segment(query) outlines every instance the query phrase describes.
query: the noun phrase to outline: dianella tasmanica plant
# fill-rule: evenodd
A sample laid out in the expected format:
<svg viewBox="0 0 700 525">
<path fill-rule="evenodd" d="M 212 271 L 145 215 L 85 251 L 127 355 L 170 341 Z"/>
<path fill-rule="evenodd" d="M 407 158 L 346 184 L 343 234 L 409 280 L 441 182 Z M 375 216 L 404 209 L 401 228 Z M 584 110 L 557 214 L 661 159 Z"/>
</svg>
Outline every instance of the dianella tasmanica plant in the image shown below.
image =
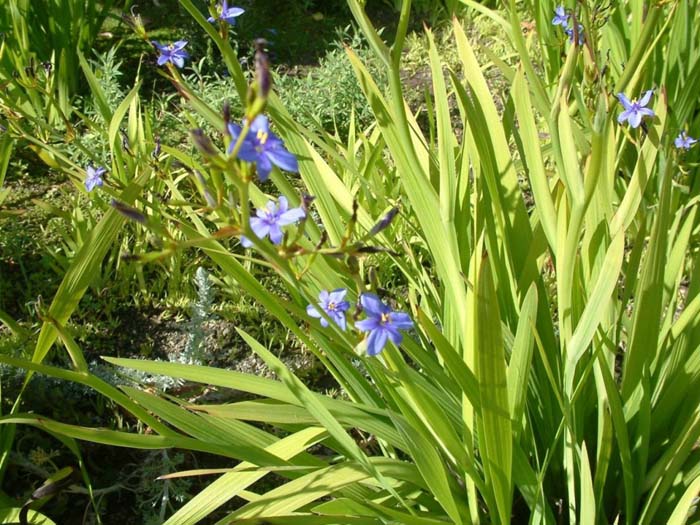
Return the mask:
<svg viewBox="0 0 700 525">
<path fill-rule="evenodd" d="M 43 350 L 61 338 L 74 361 L 73 371 L 46 366 L 40 351 L 32 362 L 0 357 L 4 363 L 89 384 L 130 411 L 150 432 L 138 435 L 79 427 L 17 412 L 0 419 L 4 425 L 29 424 L 64 437 L 139 448 L 175 447 L 229 457 L 230 468 L 173 473 L 169 476 L 211 475 L 211 483 L 166 520 L 169 525 L 196 523 L 235 499 L 241 503 L 217 523 L 389 524 L 678 524 L 699 522 L 692 502 L 700 490 L 700 277 L 696 277 L 698 180 L 695 172 L 700 44 L 696 0 L 633 2 L 507 2 L 497 11 L 468 0 L 450 28 L 461 67 L 447 70 L 428 31 L 431 83 L 427 116 L 413 114 L 404 100 L 400 61 L 412 3 L 404 0 L 391 46 L 374 27 L 359 0 L 347 0 L 354 18 L 386 72 L 386 84 L 379 85 L 350 48 L 347 53 L 376 120 L 368 129 L 350 128 L 347 144 L 300 127 L 275 96 L 263 43 L 258 43 L 251 86 L 231 46 L 223 17 L 211 24 L 190 0 L 180 2 L 218 47 L 246 111 L 240 116 L 204 104 L 178 71 L 189 58 L 186 41 L 153 44 L 160 66 L 192 113 L 194 154 L 164 143 L 161 154 L 179 162 L 157 173 L 169 197 L 156 208 L 146 180 L 136 177 L 98 227 L 103 244 L 116 236 L 109 221 L 134 220 L 162 240 L 160 249 L 136 255 L 143 262 L 162 261 L 184 249 L 197 249 L 225 280 L 247 293 L 318 359 L 338 387 L 337 396 L 314 392 L 260 341 L 239 328 L 240 337 L 274 374 L 274 379 L 198 365 L 108 358 L 114 365 L 250 394 L 248 400 L 215 405 L 186 401 L 127 386 L 117 389 L 90 376 L 64 327 L 84 290 L 73 282 L 100 264 L 106 248 L 87 253 L 48 310 L 40 341 Z M 496 23 L 512 55 L 479 64 L 468 28 L 477 17 L 488 17 Z M 486 80 L 485 69 L 497 68 L 507 88 L 496 92 Z M 271 489 L 255 483 L 272 473 L 279 479 Z M 267 289 L 261 277 L 273 273 L 280 285 Z M 200 121 L 218 132 L 207 136 Z"/>
</svg>

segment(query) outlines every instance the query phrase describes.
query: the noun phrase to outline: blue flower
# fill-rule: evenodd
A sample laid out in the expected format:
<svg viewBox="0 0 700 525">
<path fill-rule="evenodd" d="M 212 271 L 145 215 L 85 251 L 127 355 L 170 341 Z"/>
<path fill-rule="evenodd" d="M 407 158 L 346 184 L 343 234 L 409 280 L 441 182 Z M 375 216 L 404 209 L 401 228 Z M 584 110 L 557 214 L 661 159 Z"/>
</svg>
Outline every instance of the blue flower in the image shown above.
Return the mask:
<svg viewBox="0 0 700 525">
<path fill-rule="evenodd" d="M 674 141 L 675 147 L 679 149 L 689 150 L 694 144 L 698 142 L 698 140 L 688 136 L 686 131 L 682 131 Z"/>
<path fill-rule="evenodd" d="M 278 200 L 279 206 L 275 205 L 274 201 L 268 201 L 265 208 L 258 209 L 255 217 L 251 218 L 249 225 L 258 238 L 263 239 L 269 235 L 271 241 L 275 244 L 280 244 L 283 238 L 283 233 L 280 227 L 292 224 L 305 217 L 306 214 L 302 208 L 298 208 L 288 209 L 288 201 L 286 197 L 280 196 Z M 246 248 L 253 245 L 252 241 L 244 236 L 241 236 L 241 244 Z"/>
<path fill-rule="evenodd" d="M 238 157 L 247 162 L 255 162 L 259 178 L 262 182 L 266 181 L 272 169 L 273 164 L 284 170 L 294 173 L 298 172 L 298 164 L 295 156 L 286 149 L 281 139 L 270 131 L 268 119 L 263 115 L 259 115 L 254 119 L 238 153 Z M 239 125 L 228 123 L 228 130 L 232 139 L 227 152 L 231 154 L 242 129 Z"/>
<path fill-rule="evenodd" d="M 96 187 L 103 187 L 103 182 L 102 175 L 106 174 L 106 169 L 102 167 L 95 168 L 90 165 L 87 168 L 87 173 L 86 178 L 84 182 L 86 190 L 90 192 Z"/>
<path fill-rule="evenodd" d="M 390 307 L 384 304 L 376 295 L 368 293 L 363 293 L 360 298 L 360 304 L 367 315 L 366 319 L 355 323 L 355 327 L 359 330 L 365 332 L 369 332 L 369 336 L 367 340 L 367 353 L 371 356 L 375 356 L 381 352 L 389 339 L 397 346 L 403 341 L 403 336 L 398 330 L 406 330 L 413 327 L 413 323 L 408 314 L 401 312 L 393 312 Z"/>
<path fill-rule="evenodd" d="M 624 110 L 618 117 L 618 123 L 622 123 L 626 120 L 632 128 L 637 128 L 641 124 L 643 116 L 652 117 L 656 116 L 652 110 L 645 107 L 648 104 L 653 93 L 653 90 L 647 90 L 643 96 L 639 101 L 636 100 L 630 101 L 624 93 L 618 93 L 617 98 L 623 106 Z"/>
<path fill-rule="evenodd" d="M 222 3 L 217 5 L 216 8 L 218 15 L 216 18 L 212 17 L 208 17 L 208 21 L 212 23 L 216 21 L 217 19 L 222 20 L 232 25 L 236 24 L 235 23 L 235 18 L 241 15 L 245 12 L 242 8 L 236 7 L 228 7 L 228 3 L 227 0 L 223 0 Z"/>
<path fill-rule="evenodd" d="M 346 330 L 346 320 L 345 313 L 350 307 L 349 302 L 344 300 L 347 290 L 343 289 L 337 289 L 331 292 L 324 290 L 320 292 L 318 305 L 342 330 Z M 309 304 L 306 309 L 308 315 L 315 318 L 320 318 L 320 322 L 323 327 L 328 327 L 329 323 L 322 315 L 319 311 L 316 306 Z"/>
<path fill-rule="evenodd" d="M 583 32 L 584 28 L 582 24 L 578 24 L 578 44 L 579 46 L 583 45 L 584 41 L 584 34 Z M 574 42 L 574 32 L 573 28 L 566 28 L 564 33 L 568 36 L 570 44 Z"/>
<path fill-rule="evenodd" d="M 555 15 L 551 22 L 555 26 L 559 25 L 565 28 L 568 26 L 569 15 L 566 12 L 564 6 L 559 6 L 555 8 Z"/>
<path fill-rule="evenodd" d="M 151 41 L 153 43 L 160 53 L 157 61 L 157 65 L 161 66 L 169 62 L 181 69 L 184 65 L 185 58 L 189 58 L 189 54 L 184 49 L 188 42 L 183 40 L 180 40 L 167 45 L 162 45 L 156 41 Z"/>
</svg>

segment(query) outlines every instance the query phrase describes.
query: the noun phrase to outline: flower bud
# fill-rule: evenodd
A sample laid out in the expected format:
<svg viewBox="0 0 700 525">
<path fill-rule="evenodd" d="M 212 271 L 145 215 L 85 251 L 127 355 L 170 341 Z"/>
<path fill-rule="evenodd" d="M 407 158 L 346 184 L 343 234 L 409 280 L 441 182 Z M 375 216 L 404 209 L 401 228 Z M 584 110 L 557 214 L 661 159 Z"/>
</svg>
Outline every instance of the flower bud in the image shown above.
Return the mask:
<svg viewBox="0 0 700 525">
<path fill-rule="evenodd" d="M 265 50 L 266 40 L 260 38 L 255 40 L 255 80 L 249 90 L 247 100 L 247 119 L 251 121 L 258 115 L 262 113 L 265 108 L 272 83 L 272 78 L 270 72 L 269 58 Z"/>
<path fill-rule="evenodd" d="M 381 218 L 369 232 L 369 236 L 373 236 L 377 234 L 385 229 L 390 225 L 394 218 L 398 213 L 399 210 L 398 207 L 393 207 L 385 216 Z"/>
<path fill-rule="evenodd" d="M 122 215 L 129 219 L 133 220 L 142 224 L 146 224 L 147 221 L 146 216 L 136 209 L 126 204 L 116 200 L 117 199 L 111 199 L 110 205 L 118 212 Z"/>
<path fill-rule="evenodd" d="M 315 197 L 311 195 L 304 193 L 302 195 L 301 203 L 301 207 L 304 212 L 308 215 L 310 206 L 311 204 L 315 199 Z"/>
<path fill-rule="evenodd" d="M 218 153 L 214 147 L 209 137 L 205 135 L 201 129 L 197 128 L 190 131 L 191 136 L 194 144 L 200 152 L 206 157 L 215 157 Z"/>
<path fill-rule="evenodd" d="M 203 176 L 198 170 L 194 171 L 196 177 L 198 181 L 202 187 L 202 192 L 207 202 L 208 206 L 215 209 L 218 205 L 216 200 L 211 193 Z"/>
<path fill-rule="evenodd" d="M 231 110 L 230 105 L 228 101 L 226 101 L 223 106 L 223 110 L 224 128 L 226 129 L 231 121 Z"/>
<path fill-rule="evenodd" d="M 147 35 L 143 21 L 140 15 L 134 12 L 134 5 L 131 10 L 130 14 L 123 14 L 122 19 L 125 23 L 131 27 L 132 29 L 140 38 L 147 39 Z"/>
</svg>

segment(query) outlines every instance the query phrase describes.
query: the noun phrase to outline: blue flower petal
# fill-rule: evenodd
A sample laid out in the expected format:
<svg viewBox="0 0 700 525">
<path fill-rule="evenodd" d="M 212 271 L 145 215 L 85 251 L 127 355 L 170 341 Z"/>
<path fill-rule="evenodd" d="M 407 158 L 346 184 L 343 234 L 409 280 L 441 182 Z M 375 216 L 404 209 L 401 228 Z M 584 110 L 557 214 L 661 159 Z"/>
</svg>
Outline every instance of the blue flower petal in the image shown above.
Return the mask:
<svg viewBox="0 0 700 525">
<path fill-rule="evenodd" d="M 250 129 L 253 133 L 253 135 L 256 135 L 258 131 L 262 131 L 269 135 L 270 133 L 269 126 L 269 122 L 266 116 L 262 115 L 258 115 L 253 121 L 250 126 Z"/>
<path fill-rule="evenodd" d="M 380 329 L 382 330 L 375 330 L 371 332 L 367 340 L 367 352 L 369 356 L 374 356 L 380 353 L 383 349 L 387 341 L 388 335 L 386 330 Z"/>
<path fill-rule="evenodd" d="M 403 339 L 403 336 L 398 330 L 390 328 L 387 328 L 386 332 L 387 332 L 389 338 L 396 346 L 400 345 Z"/>
<path fill-rule="evenodd" d="M 377 316 L 381 316 L 382 314 L 390 312 L 390 308 L 383 303 L 376 294 L 368 293 L 363 293 L 360 297 L 360 303 L 363 309 L 370 314 Z"/>
<path fill-rule="evenodd" d="M 258 238 L 263 239 L 270 233 L 270 225 L 265 220 L 255 217 L 251 219 L 250 224 L 251 228 Z"/>
<path fill-rule="evenodd" d="M 347 323 L 346 318 L 344 314 L 340 312 L 336 312 L 336 313 L 333 317 L 336 323 L 342 331 L 346 330 Z"/>
<path fill-rule="evenodd" d="M 395 312 L 390 315 L 391 325 L 399 329 L 405 330 L 413 328 L 413 322 L 408 314 L 403 312 Z"/>
<path fill-rule="evenodd" d="M 316 309 L 316 307 L 312 305 L 308 305 L 306 308 L 307 315 L 308 315 L 314 318 L 320 318 L 322 317 L 320 312 Z"/>
<path fill-rule="evenodd" d="M 264 153 L 268 156 L 273 163 L 281 169 L 292 173 L 296 173 L 299 171 L 297 158 L 293 154 L 282 147 L 278 147 L 276 148 L 272 148 L 266 149 Z"/>
<path fill-rule="evenodd" d="M 334 302 L 338 304 L 342 302 L 347 292 L 347 290 L 342 288 L 334 290 L 328 294 L 328 300 Z"/>
<path fill-rule="evenodd" d="M 642 116 L 641 111 L 632 111 L 628 119 L 629 124 L 633 128 L 637 128 L 641 124 Z"/>
<path fill-rule="evenodd" d="M 259 178 L 261 182 L 265 182 L 267 180 L 272 169 L 272 165 L 270 161 L 266 155 L 259 155 L 256 160 L 256 165 Z"/>
<path fill-rule="evenodd" d="M 624 93 L 618 93 L 616 96 L 625 109 L 625 110 L 629 110 L 632 106 L 631 102 Z"/>
<path fill-rule="evenodd" d="M 622 124 L 624 121 L 628 120 L 633 113 L 633 111 L 631 110 L 625 110 L 619 115 L 617 119 L 618 123 Z"/>
<path fill-rule="evenodd" d="M 246 162 L 257 162 L 260 156 L 256 150 L 254 145 L 246 138 L 239 149 L 237 158 Z M 232 152 L 234 144 L 229 148 Z"/>
<path fill-rule="evenodd" d="M 646 106 L 649 102 L 653 93 L 653 90 L 647 90 L 641 99 L 640 98 L 639 105 L 642 106 Z"/>
<path fill-rule="evenodd" d="M 278 223 L 273 223 L 275 224 L 270 224 L 269 229 L 269 233 L 270 239 L 273 243 L 273 244 L 277 245 L 281 243 L 283 238 L 283 233 Z"/>
<path fill-rule="evenodd" d="M 376 317 L 369 317 L 363 320 L 355 322 L 355 328 L 360 331 L 366 332 L 369 331 L 373 331 L 380 327 L 380 323 Z"/>
<path fill-rule="evenodd" d="M 279 215 L 278 222 L 279 226 L 284 226 L 292 224 L 305 217 L 305 212 L 300 208 L 294 208 Z"/>
<path fill-rule="evenodd" d="M 237 124 L 228 122 L 227 127 L 227 131 L 231 137 L 231 141 L 234 145 L 242 131 L 242 127 Z M 234 146 L 229 146 L 230 150 Z"/>
</svg>

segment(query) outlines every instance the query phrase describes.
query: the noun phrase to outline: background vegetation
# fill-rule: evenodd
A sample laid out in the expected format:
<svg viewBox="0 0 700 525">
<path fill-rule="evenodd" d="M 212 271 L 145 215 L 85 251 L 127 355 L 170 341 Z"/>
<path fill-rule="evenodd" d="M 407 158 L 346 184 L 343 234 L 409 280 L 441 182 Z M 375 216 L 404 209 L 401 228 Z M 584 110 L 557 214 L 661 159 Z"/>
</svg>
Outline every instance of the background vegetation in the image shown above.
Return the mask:
<svg viewBox="0 0 700 525">
<path fill-rule="evenodd" d="M 695 498 L 700 490 L 699 307 L 697 263 L 697 151 L 673 145 L 681 130 L 697 137 L 697 90 L 700 41 L 697 2 L 565 2 L 568 28 L 581 26 L 580 45 L 553 23 L 553 1 L 484 3 L 468 1 L 326 2 L 239 2 L 246 10 L 234 26 L 207 23 L 209 4 L 185 0 L 143 6 L 75 1 L 32 3 L 10 0 L 0 10 L 0 133 L 0 467 L 3 520 L 19 522 L 23 505 L 32 523 L 393 523 L 700 524 Z M 275 85 L 265 108 L 275 131 L 300 161 L 299 175 L 273 171 L 270 181 L 259 183 L 248 164 L 227 156 L 226 117 L 238 123 L 264 95 L 255 89 L 253 38 L 265 36 Z M 376 357 L 368 356 L 362 333 L 323 325 L 305 314 L 321 290 L 348 289 L 350 328 L 364 315 L 355 305 L 363 293 L 377 293 L 393 309 L 410 313 L 415 328 Z M 307 218 L 277 247 L 256 241 L 251 251 L 240 246 L 240 233 L 250 236 L 249 213 L 281 195 L 307 208 Z M 637 128 L 618 122 L 620 91 L 635 100 L 651 88 L 654 115 Z M 158 68 L 150 40 L 169 42 L 186 39 L 191 57 L 184 69 Z M 107 167 L 104 186 L 88 193 L 83 185 L 87 165 Z"/>
</svg>

